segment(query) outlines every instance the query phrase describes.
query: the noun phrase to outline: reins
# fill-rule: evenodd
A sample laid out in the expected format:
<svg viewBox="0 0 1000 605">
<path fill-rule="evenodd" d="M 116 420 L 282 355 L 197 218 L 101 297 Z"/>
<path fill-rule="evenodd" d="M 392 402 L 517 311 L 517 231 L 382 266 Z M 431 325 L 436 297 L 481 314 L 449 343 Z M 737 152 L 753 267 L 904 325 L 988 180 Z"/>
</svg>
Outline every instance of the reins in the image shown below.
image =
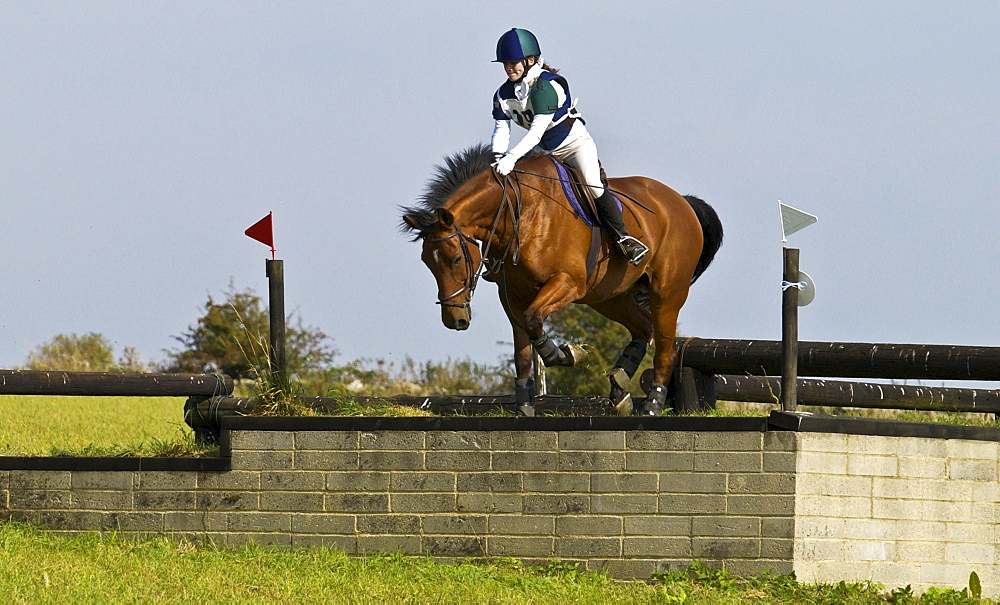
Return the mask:
<svg viewBox="0 0 1000 605">
<path fill-rule="evenodd" d="M 622 197 L 626 198 L 651 214 L 655 214 L 653 210 L 649 208 L 633 197 L 619 190 L 607 187 L 607 190 Z M 544 179 L 557 181 L 561 181 L 561 178 L 514 168 L 511 173 L 518 173 L 533 176 Z M 569 182 L 580 187 L 590 186 L 586 183 L 575 180 L 570 180 Z"/>
</svg>

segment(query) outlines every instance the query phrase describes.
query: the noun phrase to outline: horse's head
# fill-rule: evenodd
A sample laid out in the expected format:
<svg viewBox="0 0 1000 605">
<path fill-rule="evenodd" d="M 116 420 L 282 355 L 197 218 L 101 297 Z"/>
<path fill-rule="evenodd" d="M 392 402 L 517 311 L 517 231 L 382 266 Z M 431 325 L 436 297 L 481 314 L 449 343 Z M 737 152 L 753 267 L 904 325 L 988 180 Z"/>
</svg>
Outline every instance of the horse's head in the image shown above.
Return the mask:
<svg viewBox="0 0 1000 605">
<path fill-rule="evenodd" d="M 449 210 L 442 208 L 434 211 L 433 220 L 429 225 L 418 216 L 404 214 L 403 221 L 413 229 L 418 230 L 423 241 L 422 260 L 434 275 L 438 288 L 438 302 L 441 306 L 442 321 L 447 328 L 458 330 L 468 329 L 471 319 L 471 299 L 476 285 L 477 273 L 482 261 L 480 250 L 475 239 L 462 232 L 453 215 Z"/>
</svg>

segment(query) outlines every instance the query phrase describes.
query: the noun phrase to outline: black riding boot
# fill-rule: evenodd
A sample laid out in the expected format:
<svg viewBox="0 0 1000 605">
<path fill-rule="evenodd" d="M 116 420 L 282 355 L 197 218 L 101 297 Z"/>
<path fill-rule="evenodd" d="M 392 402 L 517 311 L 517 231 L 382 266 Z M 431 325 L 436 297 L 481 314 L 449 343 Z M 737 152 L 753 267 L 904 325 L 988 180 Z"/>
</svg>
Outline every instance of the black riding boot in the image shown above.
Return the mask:
<svg viewBox="0 0 1000 605">
<path fill-rule="evenodd" d="M 637 239 L 628 235 L 621 211 L 609 190 L 605 189 L 603 194 L 595 200 L 599 218 L 604 227 L 608 229 L 614 237 L 626 260 L 634 265 L 639 265 L 649 248 Z"/>
</svg>

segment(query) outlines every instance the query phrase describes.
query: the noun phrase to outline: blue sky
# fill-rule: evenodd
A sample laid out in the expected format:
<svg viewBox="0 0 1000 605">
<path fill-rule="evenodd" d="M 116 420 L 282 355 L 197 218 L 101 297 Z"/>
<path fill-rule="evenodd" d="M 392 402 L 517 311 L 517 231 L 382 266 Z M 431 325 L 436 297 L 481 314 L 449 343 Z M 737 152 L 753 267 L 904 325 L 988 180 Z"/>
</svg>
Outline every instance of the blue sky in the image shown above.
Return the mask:
<svg viewBox="0 0 1000 605">
<path fill-rule="evenodd" d="M 443 156 L 490 137 L 491 94 L 504 78 L 492 56 L 498 36 L 514 25 L 537 33 L 545 58 L 567 76 L 610 175 L 646 175 L 712 203 L 725 225 L 727 241 L 681 311 L 680 333 L 702 337 L 780 339 L 781 240 L 777 200 L 819 216 L 819 222 L 789 239 L 818 288 L 815 302 L 799 311 L 802 340 L 999 345 L 997 234 L 1000 191 L 1000 2 L 986 2 L 477 2 L 0 2 L 0 195 L 4 294 L 0 299 L 0 368 L 22 365 L 31 349 L 60 333 L 102 332 L 120 350 L 129 345 L 155 361 L 198 316 L 209 293 L 218 298 L 230 283 L 266 295 L 266 247 L 242 235 L 245 228 L 273 210 L 278 258 L 285 260 L 286 308 L 332 336 L 342 363 L 357 358 L 496 361 L 509 353 L 510 330 L 491 285 L 478 289 L 470 331 L 454 333 L 441 325 L 432 276 L 419 261 L 419 247 L 397 231 L 398 205 L 412 203 Z"/>
</svg>

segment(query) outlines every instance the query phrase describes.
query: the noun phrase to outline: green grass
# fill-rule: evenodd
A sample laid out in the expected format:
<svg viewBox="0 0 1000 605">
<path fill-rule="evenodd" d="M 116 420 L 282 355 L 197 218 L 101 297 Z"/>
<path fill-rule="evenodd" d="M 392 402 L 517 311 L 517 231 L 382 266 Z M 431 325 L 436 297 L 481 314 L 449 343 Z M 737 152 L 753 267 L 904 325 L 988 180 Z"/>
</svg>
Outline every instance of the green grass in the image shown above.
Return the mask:
<svg viewBox="0 0 1000 605">
<path fill-rule="evenodd" d="M 205 451 L 195 447 L 192 432 L 183 420 L 184 397 L 98 397 L 68 396 L 64 397 L 0 395 L 0 455 L 9 456 L 25 455 L 40 456 L 60 455 L 125 456 L 204 455 Z"/>
<path fill-rule="evenodd" d="M 542 567 L 530 568 L 508 558 L 488 563 L 437 563 L 430 559 L 389 555 L 354 557 L 329 549 L 301 550 L 260 548 L 220 549 L 175 538 L 136 539 L 92 534 L 70 537 L 40 531 L 22 524 L 0 522 L 0 592 L 9 603 L 131 603 L 135 602 L 224 603 L 505 603 L 519 604 L 606 603 L 972 603 L 976 601 L 955 590 L 933 590 L 919 600 L 906 589 L 886 591 L 870 583 L 840 583 L 828 585 L 803 585 L 790 576 L 764 576 L 745 580 L 696 564 L 686 571 L 661 574 L 649 583 L 615 581 L 599 574 L 579 573 L 573 565 L 556 561 Z"/>
</svg>

